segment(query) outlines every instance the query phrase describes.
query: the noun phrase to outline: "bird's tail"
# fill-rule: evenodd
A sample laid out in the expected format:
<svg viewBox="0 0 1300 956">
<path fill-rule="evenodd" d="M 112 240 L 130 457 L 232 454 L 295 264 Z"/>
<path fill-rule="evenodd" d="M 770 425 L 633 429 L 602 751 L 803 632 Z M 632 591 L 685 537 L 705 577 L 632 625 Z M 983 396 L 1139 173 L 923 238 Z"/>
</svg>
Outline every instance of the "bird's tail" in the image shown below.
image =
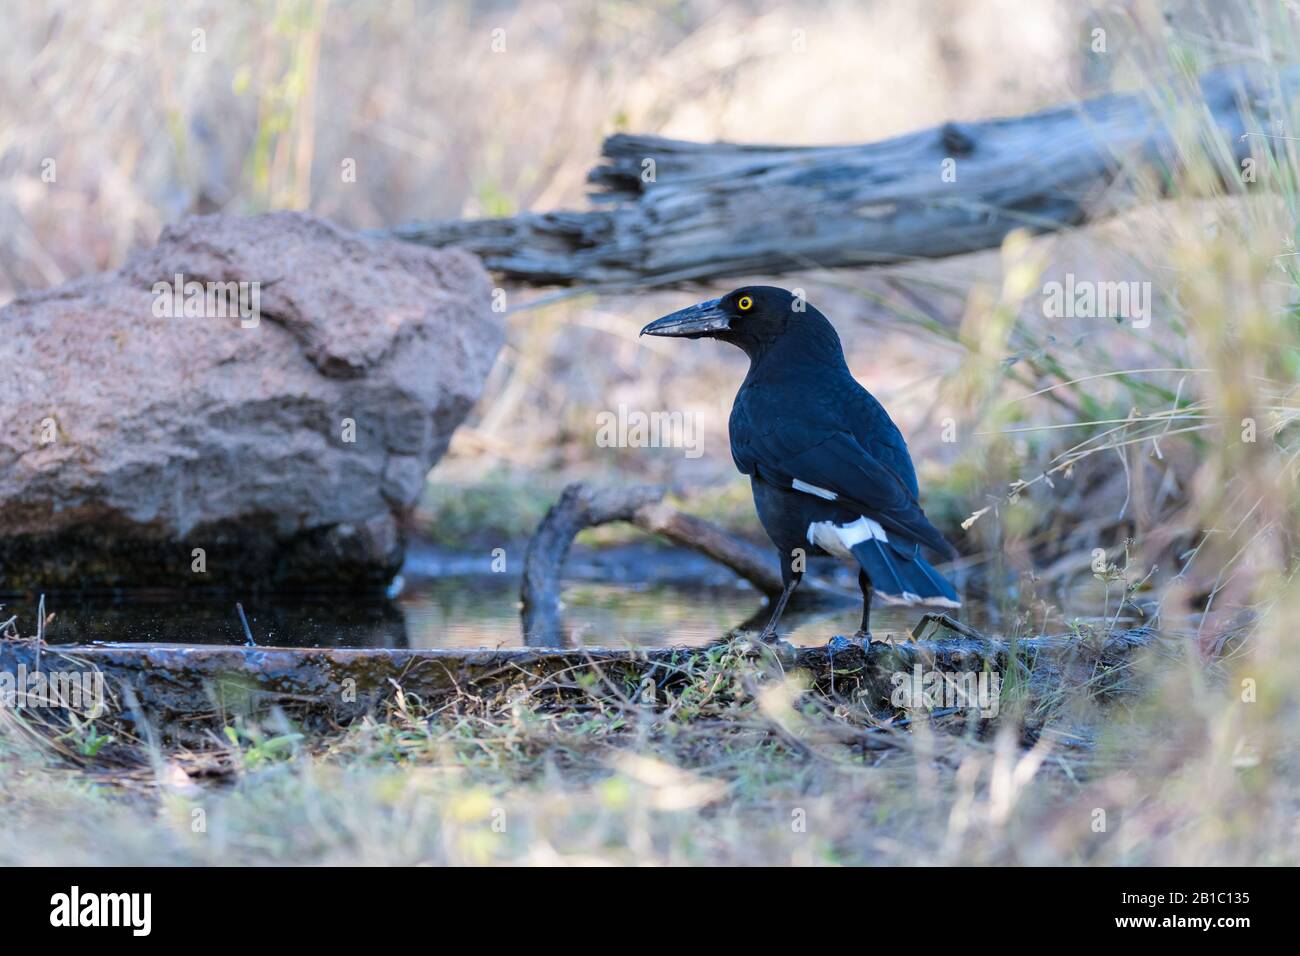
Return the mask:
<svg viewBox="0 0 1300 956">
<path fill-rule="evenodd" d="M 919 544 L 892 541 L 883 536 L 869 538 L 853 545 L 850 550 L 871 581 L 876 593 L 889 603 L 910 604 L 923 603 L 955 608 L 960 606 L 960 601 L 952 584 L 931 566 L 921 554 Z"/>
<path fill-rule="evenodd" d="M 809 540 L 829 553 L 847 560 L 851 556 L 868 576 L 876 593 L 888 603 L 905 604 L 923 603 L 955 608 L 961 606 L 955 588 L 924 559 L 917 542 L 897 540 L 896 534 L 892 537 L 876 520 L 861 516 L 857 521 L 842 525 L 829 521 L 811 523 L 808 534 Z"/>
</svg>

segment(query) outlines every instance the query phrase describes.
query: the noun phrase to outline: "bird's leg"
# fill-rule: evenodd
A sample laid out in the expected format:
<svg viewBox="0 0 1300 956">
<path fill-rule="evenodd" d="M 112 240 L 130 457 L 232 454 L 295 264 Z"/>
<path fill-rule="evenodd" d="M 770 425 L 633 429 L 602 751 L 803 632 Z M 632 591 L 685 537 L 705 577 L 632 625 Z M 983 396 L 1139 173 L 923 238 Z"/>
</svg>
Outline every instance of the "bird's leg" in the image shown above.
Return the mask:
<svg viewBox="0 0 1300 956">
<path fill-rule="evenodd" d="M 869 625 L 872 598 L 874 589 L 869 577 L 864 570 L 859 570 L 859 584 L 863 597 L 863 607 L 861 623 L 860 627 L 854 636 L 856 640 L 869 644 L 872 640 Z"/>
<path fill-rule="evenodd" d="M 771 618 L 760 634 L 759 640 L 768 644 L 776 638 L 776 627 L 789 599 L 801 580 L 802 574 L 794 574 L 786 581 Z"/>
</svg>

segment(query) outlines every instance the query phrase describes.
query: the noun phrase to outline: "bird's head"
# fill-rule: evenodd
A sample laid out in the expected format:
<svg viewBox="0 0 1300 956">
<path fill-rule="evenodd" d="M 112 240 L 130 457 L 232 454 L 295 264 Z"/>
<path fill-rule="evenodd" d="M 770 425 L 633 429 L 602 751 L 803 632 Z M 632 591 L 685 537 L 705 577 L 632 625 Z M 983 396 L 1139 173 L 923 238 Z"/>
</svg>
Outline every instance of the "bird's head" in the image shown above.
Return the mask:
<svg viewBox="0 0 1300 956">
<path fill-rule="evenodd" d="M 826 319 L 800 296 L 782 288 L 767 286 L 748 286 L 733 291 L 717 299 L 708 300 L 667 315 L 645 326 L 639 334 L 670 337 L 718 339 L 742 347 L 753 360 L 763 355 L 772 344 L 790 332 L 806 329 L 816 338 L 824 338 L 828 331 L 838 352 L 839 341 Z"/>
</svg>

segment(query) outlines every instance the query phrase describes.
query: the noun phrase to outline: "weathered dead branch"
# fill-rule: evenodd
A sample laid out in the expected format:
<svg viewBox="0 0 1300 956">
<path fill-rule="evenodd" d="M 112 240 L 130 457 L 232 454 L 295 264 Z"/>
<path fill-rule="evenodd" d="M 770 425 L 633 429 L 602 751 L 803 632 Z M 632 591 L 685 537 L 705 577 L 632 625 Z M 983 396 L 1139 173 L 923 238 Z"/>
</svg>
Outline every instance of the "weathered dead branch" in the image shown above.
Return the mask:
<svg viewBox="0 0 1300 956">
<path fill-rule="evenodd" d="M 1221 70 L 1160 90 L 1167 101 L 1156 103 L 1146 94 L 1110 95 L 1021 117 L 935 127 L 863 146 L 798 147 L 682 142 L 647 136 L 616 135 L 603 144 L 605 162 L 590 173 L 601 209 L 526 214 L 502 219 L 416 223 L 385 231 L 387 235 L 435 247 L 455 245 L 477 253 L 490 268 L 520 283 L 631 288 L 749 274 L 771 275 L 817 267 L 850 267 L 947 256 L 994 247 L 1015 227 L 1042 233 L 1083 224 L 1144 199 L 1151 191 L 1133 188 L 1138 170 L 1149 170 L 1152 188 L 1165 189 L 1178 180 L 1189 145 L 1201 149 L 1223 181 L 1241 190 L 1241 160 L 1266 154 L 1270 118 L 1285 117 L 1290 96 L 1300 84 L 1300 67 L 1280 70 L 1278 85 L 1242 70 Z M 1255 164 L 1265 188 L 1268 162 Z"/>
</svg>

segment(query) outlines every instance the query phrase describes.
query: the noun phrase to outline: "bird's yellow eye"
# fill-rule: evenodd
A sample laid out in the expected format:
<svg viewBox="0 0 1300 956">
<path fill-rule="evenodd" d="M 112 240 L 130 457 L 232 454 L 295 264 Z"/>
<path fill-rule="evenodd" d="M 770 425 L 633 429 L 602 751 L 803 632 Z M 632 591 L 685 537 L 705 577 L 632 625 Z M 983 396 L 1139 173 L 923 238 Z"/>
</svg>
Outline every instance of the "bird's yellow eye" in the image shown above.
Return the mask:
<svg viewBox="0 0 1300 956">
<path fill-rule="evenodd" d="M 747 295 L 742 297 L 737 301 L 737 306 L 740 311 L 749 311 L 753 306 L 753 298 Z"/>
</svg>

